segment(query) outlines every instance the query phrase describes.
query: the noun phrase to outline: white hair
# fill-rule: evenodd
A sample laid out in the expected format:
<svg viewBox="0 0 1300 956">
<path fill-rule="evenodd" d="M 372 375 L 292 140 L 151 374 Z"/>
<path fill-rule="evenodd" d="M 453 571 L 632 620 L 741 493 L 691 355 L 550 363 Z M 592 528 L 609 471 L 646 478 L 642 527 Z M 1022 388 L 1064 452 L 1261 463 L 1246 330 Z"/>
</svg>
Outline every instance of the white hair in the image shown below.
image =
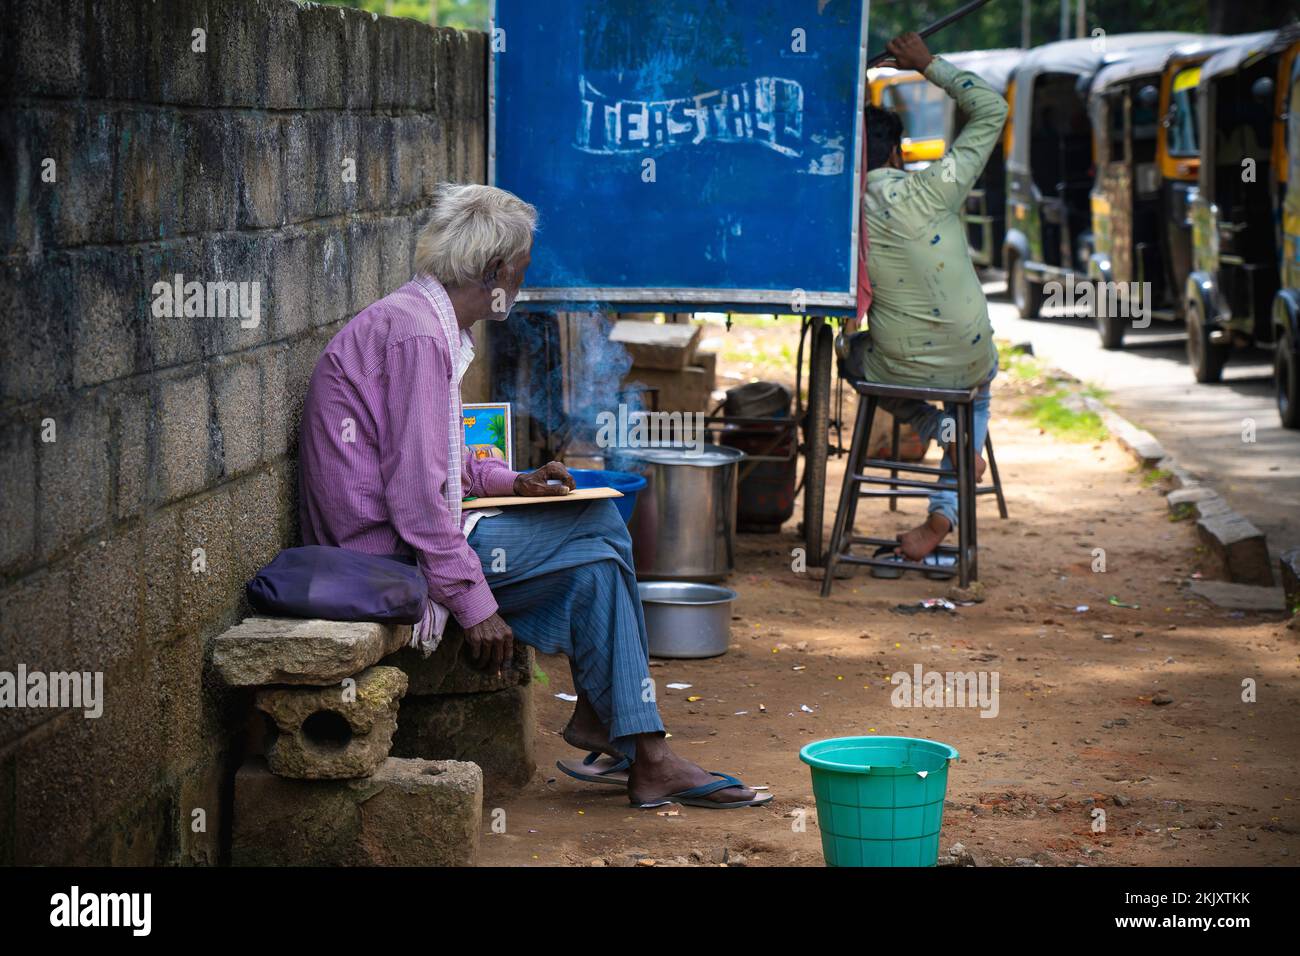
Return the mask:
<svg viewBox="0 0 1300 956">
<path fill-rule="evenodd" d="M 431 275 L 445 285 L 460 285 L 479 280 L 490 263 L 497 258 L 510 262 L 521 256 L 530 248 L 537 221 L 537 209 L 506 190 L 486 185 L 445 183 L 438 186 L 431 218 L 418 237 L 414 262 L 417 271 Z"/>
</svg>

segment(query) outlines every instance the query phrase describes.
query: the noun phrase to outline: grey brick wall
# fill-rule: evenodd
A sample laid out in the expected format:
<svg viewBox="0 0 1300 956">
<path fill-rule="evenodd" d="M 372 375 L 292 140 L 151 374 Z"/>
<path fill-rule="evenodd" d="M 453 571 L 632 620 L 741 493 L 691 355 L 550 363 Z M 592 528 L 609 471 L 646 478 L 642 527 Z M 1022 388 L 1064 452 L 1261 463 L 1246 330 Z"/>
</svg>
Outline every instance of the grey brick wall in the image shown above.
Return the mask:
<svg viewBox="0 0 1300 956">
<path fill-rule="evenodd" d="M 0 0 L 0 387 L 0 671 L 103 671 L 104 716 L 89 720 L 76 710 L 0 708 L 0 863 L 221 863 L 230 789 L 247 700 L 214 687 L 204 665 L 211 637 L 246 614 L 242 584 L 279 549 L 296 543 L 294 448 L 305 385 L 322 347 L 352 314 L 408 279 L 415 237 L 438 181 L 485 181 L 486 37 L 291 0 Z M 188 281 L 258 282 L 261 324 L 243 329 L 237 318 L 166 318 L 153 315 L 153 284 L 179 273 Z M 485 400 L 480 369 L 465 397 Z M 192 50 L 195 29 L 205 30 L 206 52 Z M 356 182 L 344 181 L 343 160 L 355 160 Z M 47 157 L 55 161 L 56 181 L 42 180 Z M 203 549 L 207 570 L 192 570 L 197 548 Z M 205 832 L 196 832 L 194 810 L 205 811 Z"/>
</svg>

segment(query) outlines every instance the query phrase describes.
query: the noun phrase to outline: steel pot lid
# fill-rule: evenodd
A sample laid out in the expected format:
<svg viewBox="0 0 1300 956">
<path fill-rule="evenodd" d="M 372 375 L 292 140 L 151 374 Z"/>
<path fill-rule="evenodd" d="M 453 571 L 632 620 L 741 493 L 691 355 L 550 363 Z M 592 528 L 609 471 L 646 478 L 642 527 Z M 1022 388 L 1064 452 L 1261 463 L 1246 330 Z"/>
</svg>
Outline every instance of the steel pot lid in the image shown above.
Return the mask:
<svg viewBox="0 0 1300 956">
<path fill-rule="evenodd" d="M 665 446 L 654 448 L 618 448 L 616 455 L 651 464 L 692 465 L 699 467 L 717 467 L 740 462 L 746 457 L 746 453 L 740 449 L 708 443 L 693 447 L 682 445 Z"/>
<path fill-rule="evenodd" d="M 638 582 L 638 592 L 643 603 L 666 604 L 688 606 L 699 606 L 729 603 L 737 598 L 737 592 L 723 586 L 700 583 L 672 581 L 659 581 L 657 582 Z"/>
</svg>

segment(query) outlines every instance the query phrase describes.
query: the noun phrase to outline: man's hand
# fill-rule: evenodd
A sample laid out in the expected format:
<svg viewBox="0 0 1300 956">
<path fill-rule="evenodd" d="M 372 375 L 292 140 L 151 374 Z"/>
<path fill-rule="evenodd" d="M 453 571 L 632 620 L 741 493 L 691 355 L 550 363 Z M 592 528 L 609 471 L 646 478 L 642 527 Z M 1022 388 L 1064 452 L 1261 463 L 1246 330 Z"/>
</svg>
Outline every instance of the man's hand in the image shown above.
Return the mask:
<svg viewBox="0 0 1300 956">
<path fill-rule="evenodd" d="M 489 618 L 465 630 L 465 638 L 470 650 L 470 659 L 475 668 L 486 671 L 494 670 L 499 674 L 503 666 L 508 666 L 513 660 L 513 632 L 499 614 L 493 613 Z"/>
<path fill-rule="evenodd" d="M 887 53 L 892 54 L 892 58 L 881 62 L 880 66 L 889 66 L 902 70 L 913 70 L 923 74 L 933 58 L 921 37 L 916 32 L 906 32 L 888 42 L 886 46 Z"/>
<path fill-rule="evenodd" d="M 551 496 L 567 494 L 576 487 L 573 477 L 561 463 L 553 461 L 532 472 L 521 474 L 516 478 L 514 485 L 514 494 L 520 496 Z M 548 479 L 558 479 L 560 484 L 548 484 Z"/>
</svg>

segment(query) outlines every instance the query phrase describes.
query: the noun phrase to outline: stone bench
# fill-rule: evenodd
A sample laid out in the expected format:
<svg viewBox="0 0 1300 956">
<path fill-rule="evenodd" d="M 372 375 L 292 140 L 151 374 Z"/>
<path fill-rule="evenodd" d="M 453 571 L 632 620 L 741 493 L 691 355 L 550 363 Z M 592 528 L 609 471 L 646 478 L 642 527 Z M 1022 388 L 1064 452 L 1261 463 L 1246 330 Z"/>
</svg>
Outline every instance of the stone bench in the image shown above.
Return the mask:
<svg viewBox="0 0 1300 956">
<path fill-rule="evenodd" d="M 472 863 L 476 855 L 483 794 L 502 795 L 528 782 L 533 773 L 532 648 L 517 643 L 512 665 L 499 676 L 478 671 L 469 665 L 463 631 L 450 625 L 437 651 L 427 658 L 409 647 L 411 628 L 371 623 L 253 617 L 219 635 L 214 642 L 212 666 L 226 685 L 252 689 L 255 719 L 249 721 L 248 761 L 236 775 L 233 850 L 236 864 L 383 862 L 398 865 Z M 454 810 L 460 818 L 438 824 L 438 834 L 474 834 L 471 846 L 444 846 L 432 852 L 427 821 Z M 407 807 L 376 820 L 410 819 L 411 833 L 378 831 L 369 825 L 371 807 Z M 330 837 L 311 853 L 294 836 L 314 829 Z"/>
</svg>

